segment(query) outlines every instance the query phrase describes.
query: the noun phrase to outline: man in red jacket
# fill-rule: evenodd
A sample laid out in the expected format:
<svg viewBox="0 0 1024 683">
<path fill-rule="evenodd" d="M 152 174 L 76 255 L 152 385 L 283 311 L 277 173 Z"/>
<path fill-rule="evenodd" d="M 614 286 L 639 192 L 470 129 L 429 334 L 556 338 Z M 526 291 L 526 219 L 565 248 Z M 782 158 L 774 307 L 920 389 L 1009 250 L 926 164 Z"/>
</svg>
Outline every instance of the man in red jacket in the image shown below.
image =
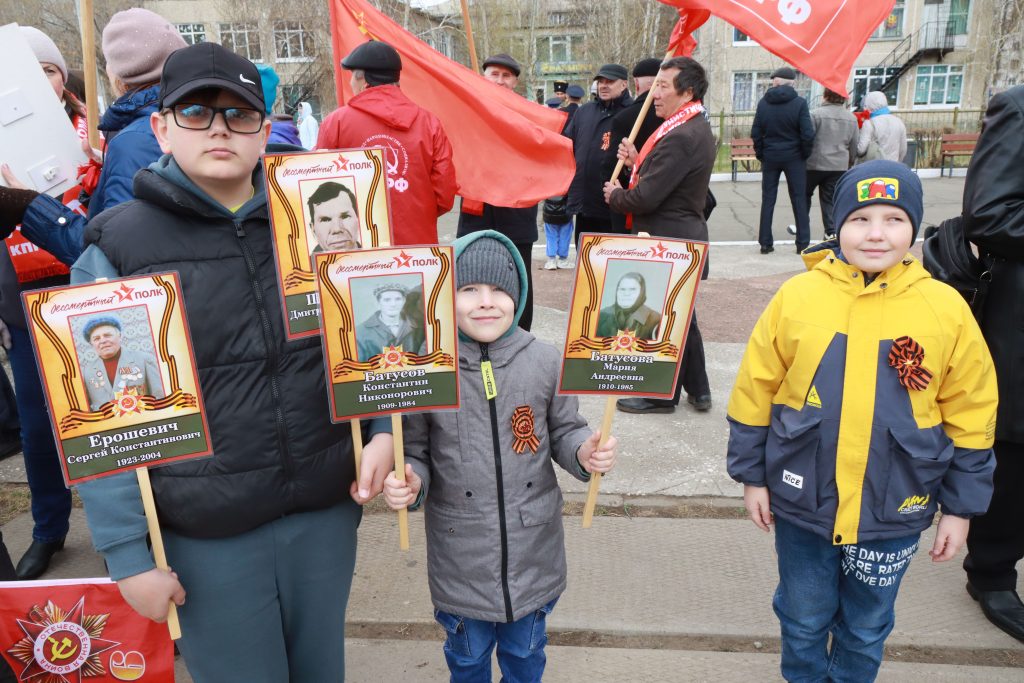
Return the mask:
<svg viewBox="0 0 1024 683">
<path fill-rule="evenodd" d="M 378 41 L 369 41 L 354 49 L 341 63 L 342 68 L 352 71 L 351 85 L 355 94 L 345 105 L 331 113 L 321 125 L 317 145 L 321 149 L 383 147 L 387 155 L 388 184 L 391 212 L 392 240 L 395 245 L 436 244 L 438 240 L 436 219 L 452 208 L 457 187 L 450 142 L 438 118 L 409 99 L 399 88 L 399 77 L 402 66 L 399 53 L 388 44 Z"/>
</svg>

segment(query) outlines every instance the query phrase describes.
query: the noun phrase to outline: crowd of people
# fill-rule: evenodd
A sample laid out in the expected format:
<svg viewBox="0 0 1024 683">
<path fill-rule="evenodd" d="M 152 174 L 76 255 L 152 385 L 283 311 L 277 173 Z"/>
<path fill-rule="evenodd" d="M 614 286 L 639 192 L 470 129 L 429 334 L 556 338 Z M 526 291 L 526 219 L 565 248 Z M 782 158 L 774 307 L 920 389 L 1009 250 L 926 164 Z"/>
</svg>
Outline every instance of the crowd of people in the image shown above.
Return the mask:
<svg viewBox="0 0 1024 683">
<path fill-rule="evenodd" d="M 174 27 L 153 12 L 138 8 L 116 13 L 103 32 L 102 47 L 116 100 L 103 115 L 102 173 L 87 194 L 87 215 L 24 186 L 6 165 L 0 195 L 0 228 L 36 243 L 53 261 L 23 265 L 8 250 L 0 254 L 0 307 L 32 500 L 33 542 L 16 566 L 0 551 L 0 578 L 38 579 L 64 545 L 71 510 L 18 297 L 22 290 L 174 269 L 180 276 L 214 450 L 213 457 L 154 469 L 151 476 L 171 570 L 156 568 L 137 480 L 130 471 L 78 485 L 93 542 L 129 605 L 159 622 L 178 604 L 183 636 L 178 645 L 194 681 L 323 681 L 344 679 L 344 628 L 362 506 L 380 493 L 393 509 L 425 507 L 430 592 L 453 681 L 490 681 L 492 652 L 506 680 L 540 681 L 545 667 L 545 623 L 567 585 L 561 499 L 554 464 L 581 481 L 614 468 L 618 440 L 589 429 L 575 397 L 557 394 L 560 351 L 532 335 L 532 248 L 538 237 L 538 208 L 461 204 L 455 249 L 455 320 L 459 331 L 460 411 L 417 414 L 404 420 L 405 477 L 396 477 L 390 419 L 364 420 L 359 478 L 350 426 L 331 424 L 319 336 L 288 342 L 277 295 L 262 153 L 373 146 L 383 140 L 402 153 L 387 167 L 395 245 L 437 243 L 437 218 L 452 209 L 457 188 L 450 140 L 436 116 L 402 94 L 402 55 L 382 42 L 365 42 L 342 59 L 354 96 L 317 126 L 307 105 L 295 121 L 274 120 L 275 74 L 212 42 L 186 46 Z M 812 111 L 794 89 L 795 71 L 782 68 L 758 108 L 752 133 L 763 173 L 761 252 L 772 252 L 771 219 L 780 176 L 785 173 L 794 210 L 796 243 L 809 268 L 778 290 L 751 335 L 729 404 L 728 473 L 744 486 L 744 503 L 755 525 L 775 532 L 780 582 L 772 602 L 782 631 L 782 674 L 789 680 L 874 680 L 894 621 L 894 598 L 922 534 L 942 511 L 930 557 L 947 562 L 967 543 L 967 589 L 995 625 L 1024 641 L 1024 608 L 1014 588 L 1024 537 L 1013 515 L 1024 441 L 1020 399 L 1024 182 L 1015 164 L 1024 140 L 1024 86 L 993 98 L 965 188 L 965 233 L 993 260 L 991 293 L 980 329 L 968 304 L 908 253 L 921 228 L 924 200 L 920 179 L 903 164 L 905 132 L 880 92 L 864 98 L 870 116 L 860 128 L 837 92 Z M 703 104 L 708 76 L 697 60 L 643 59 L 630 72 L 619 63 L 601 66 L 590 102 L 576 84 L 558 88 L 577 167 L 567 195 L 543 202 L 549 268 L 568 268 L 571 231 L 707 240 L 716 144 Z M 143 377 L 142 392 L 160 393 L 158 374 L 123 346 L 117 317 L 91 319 L 81 333 L 97 355 L 92 409 L 107 401 L 122 366 Z M 362 322 L 362 339 L 422 348 L 426 332 L 409 310 L 419 294 L 397 282 L 374 289 L 375 311 Z M 599 337 L 627 331 L 656 340 L 662 317 L 648 303 L 644 274 L 625 272 L 595 322 Z M 618 409 L 639 414 L 673 412 L 684 391 L 696 411 L 712 408 L 703 345 L 694 315 L 673 399 L 621 398 Z M 355 198 L 325 185 L 309 201 L 310 227 L 322 249 L 354 248 Z M 66 90 L 67 65 L 51 39 L 33 28 L 22 29 L 74 126 L 82 129 L 82 102 Z M 523 67 L 507 53 L 483 62 L 483 78 L 514 90 Z M 826 239 L 811 247 L 808 206 L 814 188 L 820 191 Z M 653 105 L 633 143 L 624 135 L 648 98 Z M 873 570 L 849 571 L 862 552 L 878 558 Z"/>
</svg>

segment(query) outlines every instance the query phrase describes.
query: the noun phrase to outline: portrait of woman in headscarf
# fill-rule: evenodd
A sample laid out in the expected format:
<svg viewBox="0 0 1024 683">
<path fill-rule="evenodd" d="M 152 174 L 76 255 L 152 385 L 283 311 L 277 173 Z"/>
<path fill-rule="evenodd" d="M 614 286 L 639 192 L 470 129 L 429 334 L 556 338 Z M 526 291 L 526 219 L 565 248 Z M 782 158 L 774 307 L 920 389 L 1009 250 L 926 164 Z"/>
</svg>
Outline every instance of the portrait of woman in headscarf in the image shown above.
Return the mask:
<svg viewBox="0 0 1024 683">
<path fill-rule="evenodd" d="M 600 310 L 596 334 L 600 337 L 615 337 L 619 331 L 634 331 L 637 339 L 653 340 L 657 338 L 657 334 L 662 315 L 646 305 L 647 292 L 645 278 L 638 272 L 628 272 L 620 277 L 616 286 L 614 303 Z"/>
</svg>

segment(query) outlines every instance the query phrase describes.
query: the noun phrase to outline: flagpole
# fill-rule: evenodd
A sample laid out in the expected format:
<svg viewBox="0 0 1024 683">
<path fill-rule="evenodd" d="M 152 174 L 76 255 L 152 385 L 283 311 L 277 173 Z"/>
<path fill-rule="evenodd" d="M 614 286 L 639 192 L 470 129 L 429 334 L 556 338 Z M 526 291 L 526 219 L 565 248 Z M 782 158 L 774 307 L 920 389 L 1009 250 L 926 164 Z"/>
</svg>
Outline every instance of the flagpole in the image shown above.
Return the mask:
<svg viewBox="0 0 1024 683">
<path fill-rule="evenodd" d="M 461 0 L 461 7 L 465 31 L 468 44 L 471 66 L 474 72 L 479 72 L 479 64 L 474 41 L 471 22 L 468 5 L 468 0 Z"/>
<path fill-rule="evenodd" d="M 405 482 L 405 472 L 404 449 L 402 426 L 402 413 L 392 413 L 392 431 L 394 447 L 395 465 L 395 474 L 398 481 Z M 409 546 L 408 508 L 398 509 L 399 533 L 399 540 L 400 550 L 407 551 Z"/>
<path fill-rule="evenodd" d="M 165 570 L 169 569 L 167 561 L 149 475 L 147 467 L 136 468 L 137 477 L 141 492 L 155 563 L 158 568 Z M 171 601 L 167 616 L 167 624 L 172 640 L 177 640 L 181 638 L 181 630 L 175 603 Z"/>
<path fill-rule="evenodd" d="M 85 85 L 85 102 L 89 144 L 95 149 L 100 149 L 100 141 L 97 127 L 99 118 L 98 110 L 95 41 L 93 18 L 93 0 L 81 0 L 80 15 L 80 26 L 83 50 L 83 77 Z"/>
</svg>

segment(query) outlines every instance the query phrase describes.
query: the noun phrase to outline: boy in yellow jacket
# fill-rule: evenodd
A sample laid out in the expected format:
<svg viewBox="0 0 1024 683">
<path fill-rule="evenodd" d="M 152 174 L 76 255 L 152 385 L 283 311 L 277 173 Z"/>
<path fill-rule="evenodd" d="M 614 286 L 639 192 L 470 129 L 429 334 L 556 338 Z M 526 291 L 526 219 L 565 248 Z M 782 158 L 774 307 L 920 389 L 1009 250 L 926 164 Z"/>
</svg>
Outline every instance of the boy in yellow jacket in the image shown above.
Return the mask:
<svg viewBox="0 0 1024 683">
<path fill-rule="evenodd" d="M 754 327 L 729 404 L 729 476 L 744 484 L 744 502 L 753 522 L 766 532 L 774 522 L 780 581 L 772 603 L 782 630 L 782 675 L 788 680 L 873 681 L 878 672 L 885 640 L 894 625 L 894 601 L 902 578 L 924 532 L 941 506 L 942 515 L 930 554 L 934 562 L 950 560 L 965 542 L 970 517 L 985 512 L 991 495 L 994 464 L 992 448 L 997 399 L 995 374 L 989 352 L 968 306 L 955 290 L 933 279 L 908 251 L 918 232 L 923 209 L 921 180 L 901 163 L 874 160 L 847 171 L 836 186 L 834 212 L 837 239 L 803 252 L 810 271 L 785 282 Z"/>
</svg>

